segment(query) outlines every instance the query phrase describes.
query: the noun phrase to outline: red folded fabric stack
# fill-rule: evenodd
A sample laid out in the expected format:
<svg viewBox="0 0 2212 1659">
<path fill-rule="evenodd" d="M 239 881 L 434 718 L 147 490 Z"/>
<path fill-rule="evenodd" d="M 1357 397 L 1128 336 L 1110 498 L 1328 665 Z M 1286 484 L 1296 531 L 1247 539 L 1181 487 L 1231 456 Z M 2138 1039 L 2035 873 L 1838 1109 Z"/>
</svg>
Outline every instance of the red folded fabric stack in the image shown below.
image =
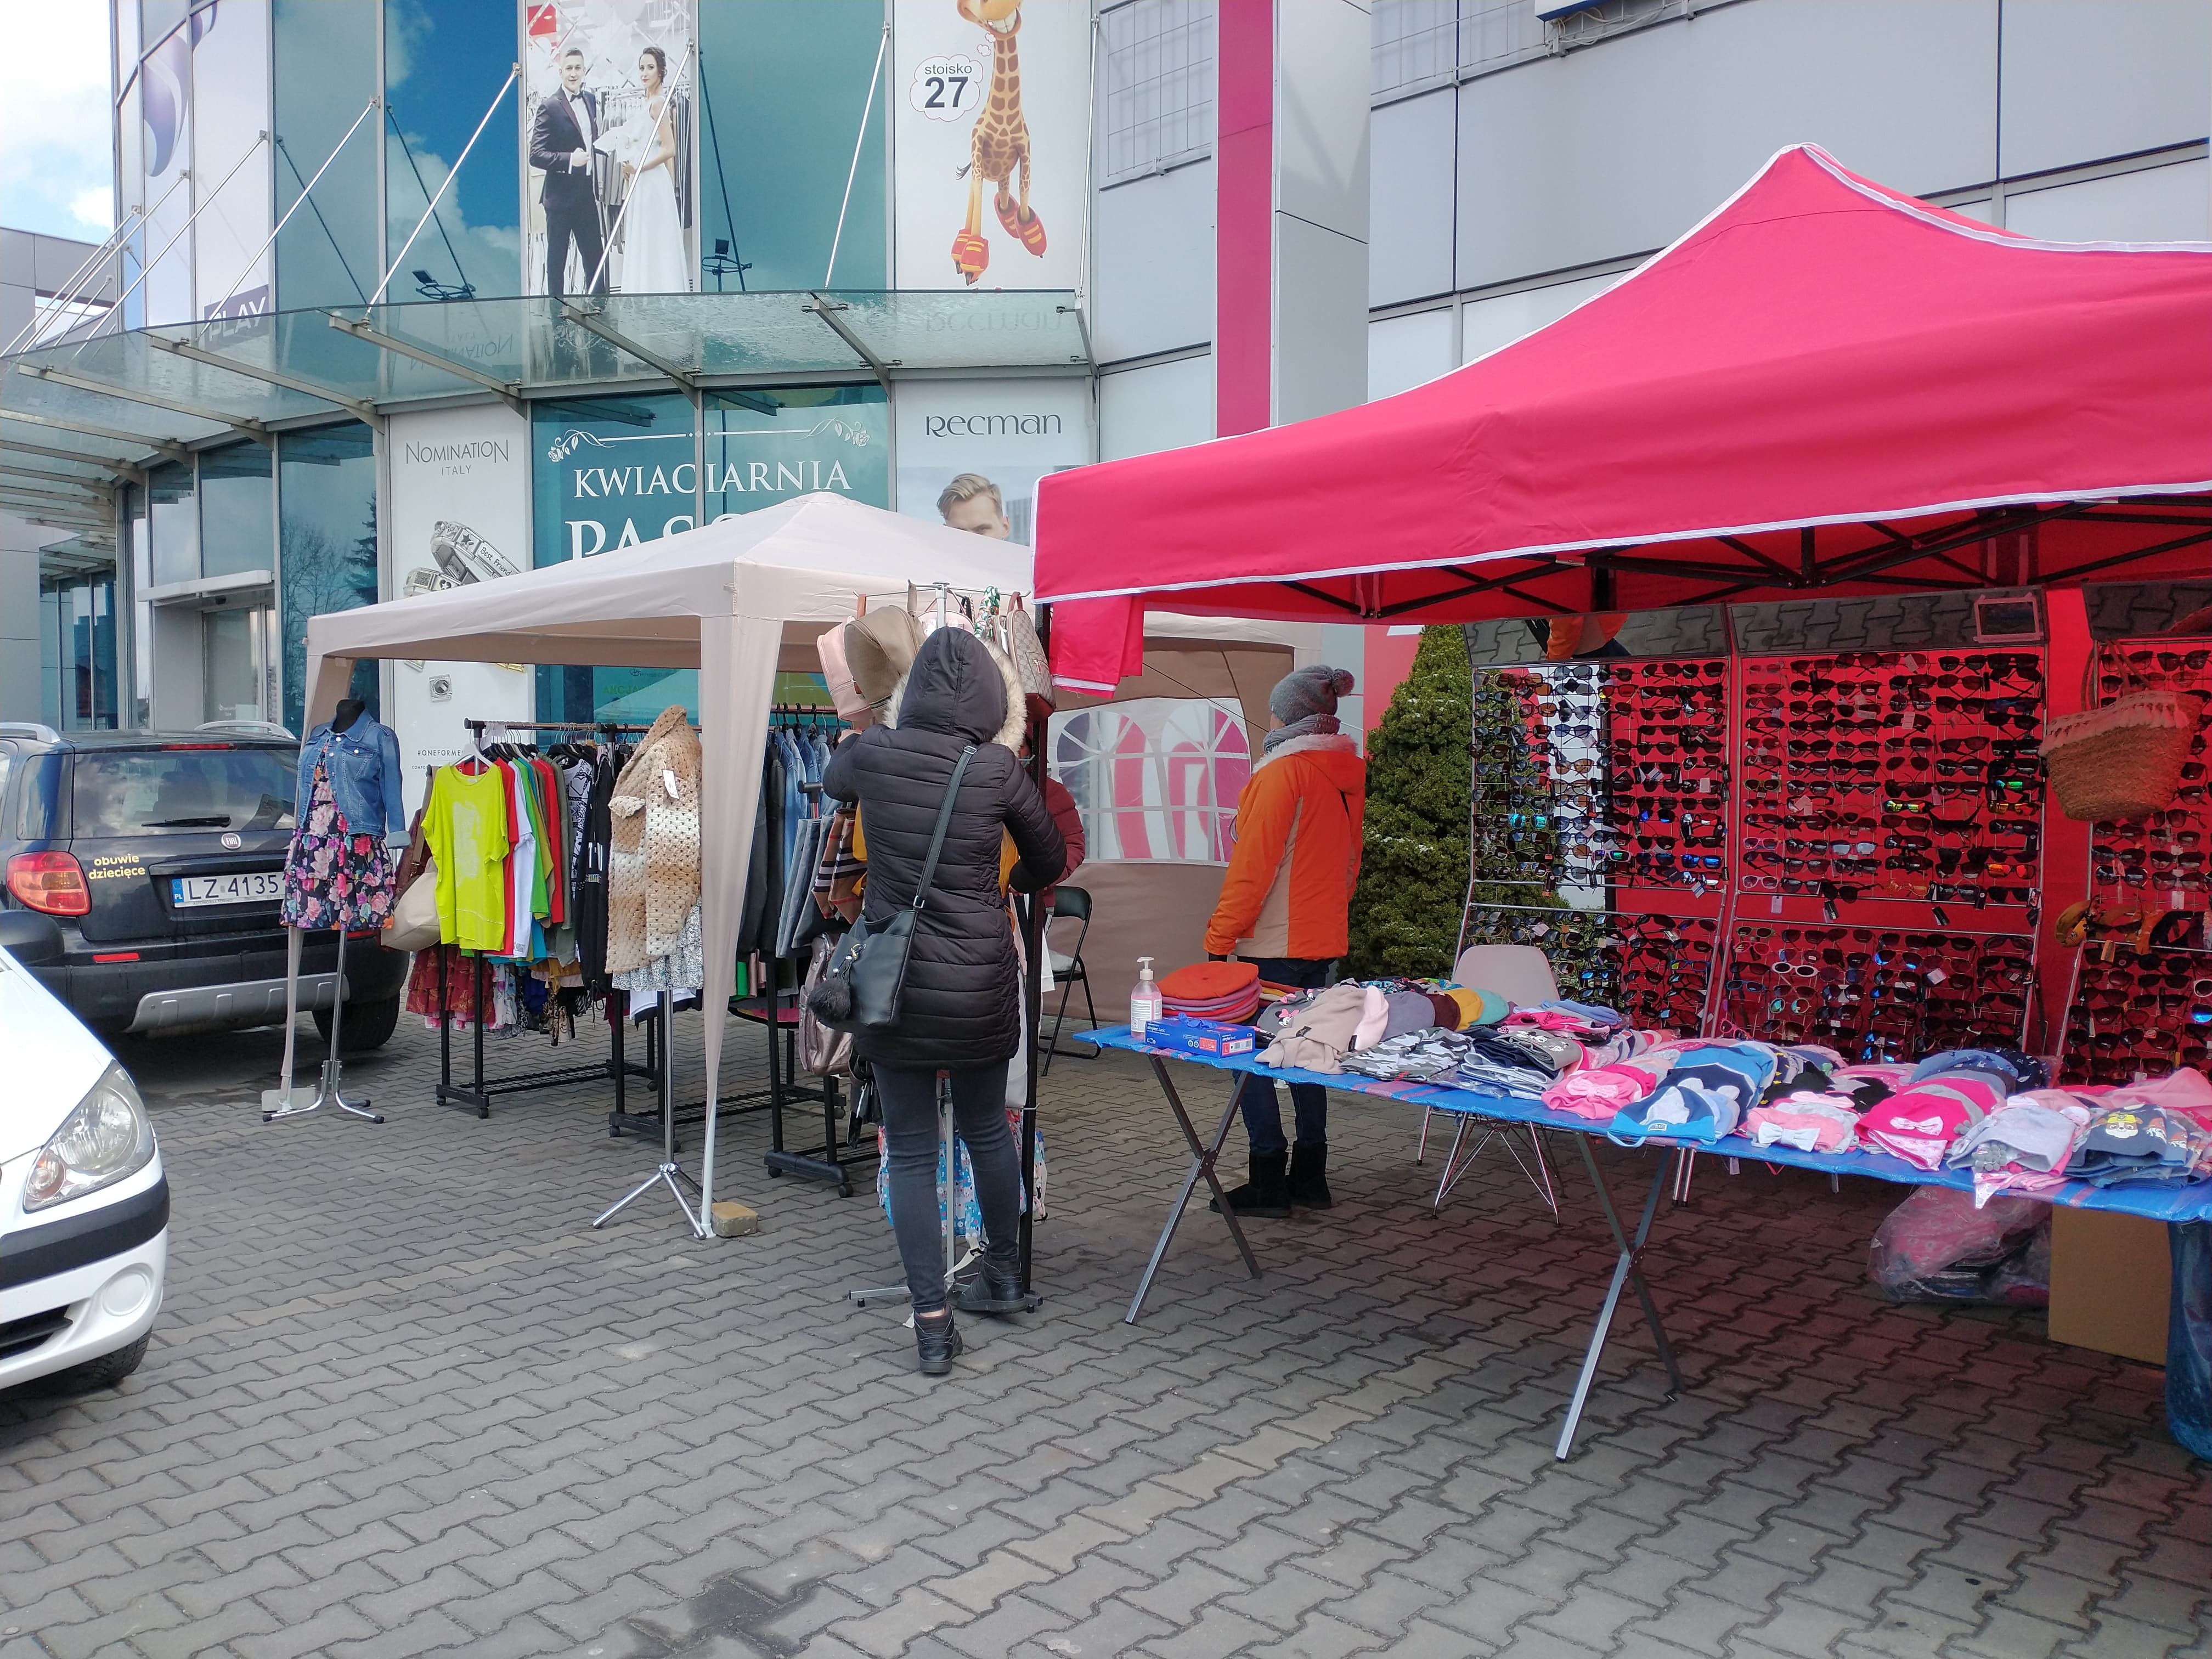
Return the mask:
<svg viewBox="0 0 2212 1659">
<path fill-rule="evenodd" d="M 1249 1020 L 1258 1010 L 1261 995 L 1257 967 L 1249 963 L 1206 961 L 1192 963 L 1167 974 L 1158 981 L 1166 1015 L 1233 1022 Z"/>
</svg>

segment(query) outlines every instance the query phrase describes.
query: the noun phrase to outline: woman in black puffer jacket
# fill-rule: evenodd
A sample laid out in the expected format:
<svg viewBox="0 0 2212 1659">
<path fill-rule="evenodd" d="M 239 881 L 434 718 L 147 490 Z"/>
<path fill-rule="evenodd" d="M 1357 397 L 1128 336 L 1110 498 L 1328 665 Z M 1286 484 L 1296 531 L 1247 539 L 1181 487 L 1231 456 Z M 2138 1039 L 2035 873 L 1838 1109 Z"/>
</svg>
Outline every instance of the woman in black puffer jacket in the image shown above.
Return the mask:
<svg viewBox="0 0 2212 1659">
<path fill-rule="evenodd" d="M 1020 984 L 1010 913 L 1000 885 L 1002 831 L 1011 834 L 1019 857 L 1012 885 L 1025 891 L 1048 885 L 1062 874 L 1065 845 L 1049 812 L 1015 757 L 1024 725 L 1024 700 L 1010 671 L 972 633 L 946 625 L 927 638 L 891 704 L 894 720 L 840 744 L 823 775 L 824 793 L 858 805 L 867 857 L 866 918 L 881 922 L 913 902 L 944 795 L 963 750 L 973 747 L 924 909 L 915 931 L 896 1030 L 855 1035 L 854 1051 L 873 1068 L 888 1144 L 891 1218 L 914 1304 L 921 1370 L 944 1375 L 961 1347 L 944 1284 L 937 1192 L 937 1073 L 949 1072 L 957 1130 L 968 1150 L 988 1242 L 981 1278 L 961 1293 L 961 1307 L 975 1312 L 1012 1312 L 1023 1305 L 1018 1279 L 1019 1159 L 1004 1110 L 1007 1067 L 1020 1040 Z"/>
</svg>

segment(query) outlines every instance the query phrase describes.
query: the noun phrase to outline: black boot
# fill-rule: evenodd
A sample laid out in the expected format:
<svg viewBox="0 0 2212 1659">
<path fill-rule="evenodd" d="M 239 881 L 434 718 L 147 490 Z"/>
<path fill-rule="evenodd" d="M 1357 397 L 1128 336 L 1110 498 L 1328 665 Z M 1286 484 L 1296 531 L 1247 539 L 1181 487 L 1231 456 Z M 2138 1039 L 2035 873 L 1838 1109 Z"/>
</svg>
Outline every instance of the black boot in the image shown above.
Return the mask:
<svg viewBox="0 0 2212 1659">
<path fill-rule="evenodd" d="M 1311 1209 L 1328 1209 L 1333 1206 L 1333 1197 L 1326 1179 L 1328 1146 L 1326 1143 L 1293 1143 L 1287 1181 L 1289 1200 L 1296 1206 Z"/>
<path fill-rule="evenodd" d="M 1284 1218 L 1291 1215 L 1291 1199 L 1286 1178 L 1289 1153 L 1281 1152 L 1267 1155 L 1253 1154 L 1249 1161 L 1249 1178 L 1247 1184 L 1230 1190 L 1226 1195 L 1231 1209 L 1239 1216 Z M 1218 1202 L 1210 1202 L 1209 1208 L 1218 1211 Z"/>
<path fill-rule="evenodd" d="M 963 1352 L 963 1343 L 950 1307 L 928 1313 L 916 1312 L 915 1321 L 919 1371 L 924 1376 L 944 1376 L 951 1371 L 952 1360 Z"/>
<path fill-rule="evenodd" d="M 985 1255 L 978 1276 L 957 1287 L 953 1302 L 960 1310 L 980 1314 L 1008 1315 L 1026 1310 L 1029 1303 L 1020 1284 L 1018 1265 L 1013 1261 L 1002 1266 Z"/>
</svg>

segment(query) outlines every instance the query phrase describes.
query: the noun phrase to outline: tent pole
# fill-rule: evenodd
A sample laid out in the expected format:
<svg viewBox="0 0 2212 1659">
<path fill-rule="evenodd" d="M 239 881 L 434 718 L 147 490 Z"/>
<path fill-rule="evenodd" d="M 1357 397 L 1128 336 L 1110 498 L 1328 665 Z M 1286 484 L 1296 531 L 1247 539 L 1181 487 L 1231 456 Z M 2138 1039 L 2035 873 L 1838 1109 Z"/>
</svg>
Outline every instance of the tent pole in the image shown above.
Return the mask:
<svg viewBox="0 0 2212 1659">
<path fill-rule="evenodd" d="M 1027 972 L 1024 981 L 1022 1015 L 1024 1028 L 1026 1073 L 1021 1137 L 1022 1176 L 1024 1200 L 1020 1223 L 1020 1282 L 1024 1293 L 1032 1289 L 1034 1188 L 1038 1073 L 1037 1035 L 1040 1024 L 1044 937 L 1042 908 L 1033 893 L 1022 908 Z M 1030 721 L 1030 779 L 1042 799 L 1047 771 L 1048 719 Z M 1036 623 L 1040 645 L 1049 651 L 1050 607 L 1039 605 Z"/>
</svg>

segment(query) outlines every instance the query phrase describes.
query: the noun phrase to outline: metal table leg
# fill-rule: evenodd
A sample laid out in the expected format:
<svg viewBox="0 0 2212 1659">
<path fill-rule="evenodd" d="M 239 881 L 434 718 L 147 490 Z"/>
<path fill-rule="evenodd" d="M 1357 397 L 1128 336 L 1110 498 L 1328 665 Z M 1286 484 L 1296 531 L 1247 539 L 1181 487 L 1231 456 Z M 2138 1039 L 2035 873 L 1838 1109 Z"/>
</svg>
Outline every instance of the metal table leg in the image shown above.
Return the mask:
<svg viewBox="0 0 2212 1659">
<path fill-rule="evenodd" d="M 1157 1079 L 1194 1157 L 1134 1293 L 1124 1322 L 1133 1326 L 1200 1177 L 1208 1184 L 1251 1278 L 1259 1279 L 1261 1272 L 1215 1172 L 1215 1164 L 1236 1116 L 1247 1073 L 1238 1073 L 1239 1079 L 1210 1144 L 1203 1145 L 1161 1058 L 1148 1056 Z"/>
<path fill-rule="evenodd" d="M 1674 1356 L 1638 1263 L 1646 1245 L 1662 1193 L 1674 1170 L 1673 1161 L 1663 1156 L 1657 1160 L 1651 1185 L 1632 1239 L 1625 1232 L 1587 1136 L 1578 1135 L 1577 1139 L 1601 1207 L 1621 1251 L 1599 1313 L 1555 1449 L 1555 1459 L 1565 1460 L 1571 1455 L 1573 1443 L 1624 1285 L 1632 1283 L 1670 1381 L 1669 1401 L 1678 1398 L 1684 1386 Z"/>
</svg>

